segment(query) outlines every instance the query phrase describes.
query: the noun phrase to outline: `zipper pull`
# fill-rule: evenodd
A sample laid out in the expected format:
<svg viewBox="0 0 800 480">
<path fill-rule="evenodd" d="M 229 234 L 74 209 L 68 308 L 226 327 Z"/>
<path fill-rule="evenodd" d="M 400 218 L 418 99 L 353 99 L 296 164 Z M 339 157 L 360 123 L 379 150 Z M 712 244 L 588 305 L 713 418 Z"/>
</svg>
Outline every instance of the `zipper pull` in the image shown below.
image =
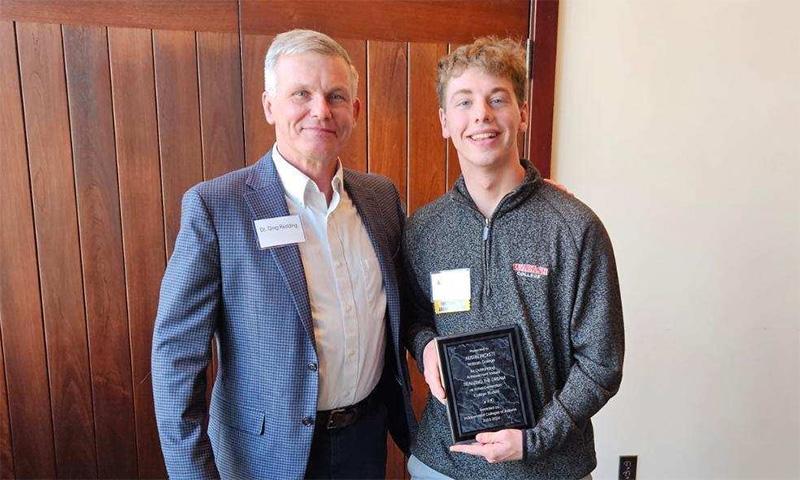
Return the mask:
<svg viewBox="0 0 800 480">
<path fill-rule="evenodd" d="M 483 231 L 483 241 L 485 241 L 488 239 L 489 235 L 489 221 L 490 220 L 486 219 L 485 224 Z"/>
</svg>

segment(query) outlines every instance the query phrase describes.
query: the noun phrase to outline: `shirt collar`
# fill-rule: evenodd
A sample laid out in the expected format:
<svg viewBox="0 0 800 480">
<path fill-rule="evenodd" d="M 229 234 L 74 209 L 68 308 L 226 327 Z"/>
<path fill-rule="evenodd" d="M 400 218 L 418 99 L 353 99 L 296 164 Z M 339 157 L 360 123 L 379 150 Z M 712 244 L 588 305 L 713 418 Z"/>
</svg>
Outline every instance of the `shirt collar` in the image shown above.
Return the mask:
<svg viewBox="0 0 800 480">
<path fill-rule="evenodd" d="M 281 181 L 283 185 L 286 196 L 295 203 L 305 208 L 309 200 L 309 195 L 313 193 L 321 194 L 320 190 L 312 180 L 283 157 L 275 144 L 272 150 L 272 158 Z M 337 166 L 336 171 L 331 181 L 333 191 L 332 201 L 328 207 L 329 212 L 335 209 L 339 202 L 341 196 L 343 184 L 343 170 L 341 161 L 337 158 Z"/>
</svg>

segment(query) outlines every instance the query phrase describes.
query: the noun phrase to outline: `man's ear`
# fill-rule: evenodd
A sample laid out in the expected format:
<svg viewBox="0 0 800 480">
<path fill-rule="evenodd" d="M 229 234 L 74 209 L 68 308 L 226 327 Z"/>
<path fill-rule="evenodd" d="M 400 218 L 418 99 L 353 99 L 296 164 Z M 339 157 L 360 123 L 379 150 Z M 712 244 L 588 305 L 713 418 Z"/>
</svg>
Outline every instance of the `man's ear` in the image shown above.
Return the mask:
<svg viewBox="0 0 800 480">
<path fill-rule="evenodd" d="M 450 138 L 450 134 L 447 128 L 447 123 L 446 114 L 444 109 L 440 107 L 438 111 L 442 131 L 442 135 L 444 139 Z"/>
<path fill-rule="evenodd" d="M 354 124 L 356 123 L 359 117 L 361 107 L 361 103 L 359 97 L 355 97 L 353 101 L 353 112 Z"/>
<path fill-rule="evenodd" d="M 524 101 L 520 108 L 521 121 L 520 126 L 520 132 L 526 132 L 528 124 L 528 103 Z"/>
<path fill-rule="evenodd" d="M 271 98 L 265 90 L 262 94 L 262 104 L 266 121 L 271 125 L 275 125 L 275 121 L 272 114 L 271 107 L 272 107 Z"/>
</svg>

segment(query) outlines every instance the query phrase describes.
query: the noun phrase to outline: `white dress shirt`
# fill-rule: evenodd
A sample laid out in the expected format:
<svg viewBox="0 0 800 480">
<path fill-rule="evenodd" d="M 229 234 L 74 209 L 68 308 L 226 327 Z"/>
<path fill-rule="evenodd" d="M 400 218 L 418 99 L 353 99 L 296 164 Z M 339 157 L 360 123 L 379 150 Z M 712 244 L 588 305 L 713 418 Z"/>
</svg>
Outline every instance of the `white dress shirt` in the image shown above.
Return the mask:
<svg viewBox="0 0 800 480">
<path fill-rule="evenodd" d="M 272 152 L 272 157 L 283 186 L 290 214 L 299 216 L 306 241 L 298 244 L 307 283 L 319 364 L 319 385 L 318 410 L 327 410 L 352 405 L 363 399 L 375 388 L 382 374 L 384 362 L 386 298 L 379 264 L 370 239 L 358 213 L 343 185 L 343 171 L 340 161 L 332 181 L 333 194 L 330 204 L 314 182 L 285 159 L 274 146 Z"/>
</svg>

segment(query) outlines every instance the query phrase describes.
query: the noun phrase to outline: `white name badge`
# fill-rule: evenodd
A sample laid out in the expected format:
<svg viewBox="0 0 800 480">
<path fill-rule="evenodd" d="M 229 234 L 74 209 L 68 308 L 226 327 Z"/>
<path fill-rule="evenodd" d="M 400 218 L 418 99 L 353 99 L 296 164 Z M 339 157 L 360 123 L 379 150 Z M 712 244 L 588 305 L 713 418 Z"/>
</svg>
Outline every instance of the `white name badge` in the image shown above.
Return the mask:
<svg viewBox="0 0 800 480">
<path fill-rule="evenodd" d="M 431 272 L 431 286 L 432 300 L 435 314 L 468 311 L 471 307 L 470 278 L 470 268 Z"/>
<path fill-rule="evenodd" d="M 301 223 L 298 215 L 287 216 L 255 220 L 254 224 L 258 237 L 260 248 L 264 249 L 276 246 L 299 243 L 305 241 Z"/>
</svg>

